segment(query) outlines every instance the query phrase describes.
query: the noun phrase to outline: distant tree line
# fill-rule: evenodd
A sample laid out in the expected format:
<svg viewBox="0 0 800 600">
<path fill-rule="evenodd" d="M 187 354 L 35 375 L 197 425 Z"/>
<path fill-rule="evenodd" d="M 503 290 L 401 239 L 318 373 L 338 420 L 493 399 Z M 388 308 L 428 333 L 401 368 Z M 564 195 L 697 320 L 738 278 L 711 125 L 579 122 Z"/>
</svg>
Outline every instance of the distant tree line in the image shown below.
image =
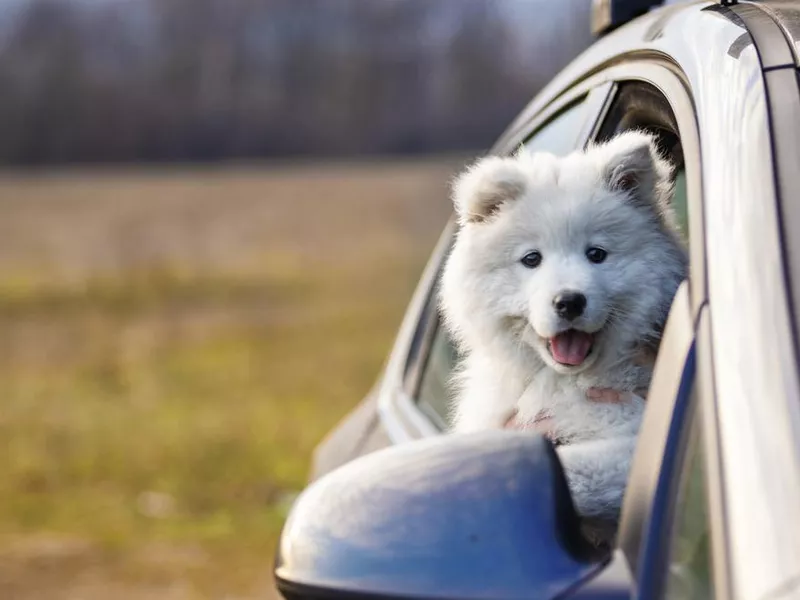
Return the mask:
<svg viewBox="0 0 800 600">
<path fill-rule="evenodd" d="M 554 73 L 589 43 L 587 11 L 574 10 L 585 0 L 549 2 L 562 8 L 525 11 L 525 5 L 546 5 L 532 0 L 505 0 L 506 6 L 486 0 L 273 0 L 27 0 L 0 21 L 0 163 L 13 165 L 116 161 L 201 161 L 227 158 L 380 153 L 419 153 L 485 147 Z M 514 15 L 528 15 L 531 23 L 522 25 Z"/>
</svg>

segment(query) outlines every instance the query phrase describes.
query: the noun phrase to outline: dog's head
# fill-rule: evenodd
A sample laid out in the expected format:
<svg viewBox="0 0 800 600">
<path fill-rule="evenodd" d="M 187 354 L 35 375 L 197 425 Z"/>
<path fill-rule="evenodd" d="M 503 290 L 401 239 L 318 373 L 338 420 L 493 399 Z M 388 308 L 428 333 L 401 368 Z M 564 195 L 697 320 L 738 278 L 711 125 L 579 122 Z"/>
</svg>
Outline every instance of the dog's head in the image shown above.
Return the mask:
<svg viewBox="0 0 800 600">
<path fill-rule="evenodd" d="M 442 296 L 444 312 L 452 330 L 468 347 L 505 336 L 515 343 L 534 348 L 545 363 L 560 373 L 578 373 L 589 369 L 610 348 L 631 347 L 653 333 L 662 320 L 685 270 L 685 257 L 676 236 L 670 209 L 670 165 L 658 155 L 653 138 L 643 133 L 629 131 L 604 144 L 560 158 L 544 153 L 521 153 L 509 158 L 490 157 L 480 160 L 455 181 L 453 199 L 461 228 L 445 271 Z"/>
</svg>

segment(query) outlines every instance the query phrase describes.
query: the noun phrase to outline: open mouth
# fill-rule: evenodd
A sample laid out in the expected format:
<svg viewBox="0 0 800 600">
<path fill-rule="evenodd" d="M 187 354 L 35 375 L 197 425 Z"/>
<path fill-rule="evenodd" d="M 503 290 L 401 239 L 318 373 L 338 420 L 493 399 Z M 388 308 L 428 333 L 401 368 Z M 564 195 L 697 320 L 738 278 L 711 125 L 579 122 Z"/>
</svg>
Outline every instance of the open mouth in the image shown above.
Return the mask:
<svg viewBox="0 0 800 600">
<path fill-rule="evenodd" d="M 584 363 L 591 354 L 594 345 L 595 335 L 573 329 L 569 329 L 560 333 L 553 337 L 548 339 L 548 348 L 552 357 L 557 363 L 568 366 L 578 366 Z"/>
</svg>

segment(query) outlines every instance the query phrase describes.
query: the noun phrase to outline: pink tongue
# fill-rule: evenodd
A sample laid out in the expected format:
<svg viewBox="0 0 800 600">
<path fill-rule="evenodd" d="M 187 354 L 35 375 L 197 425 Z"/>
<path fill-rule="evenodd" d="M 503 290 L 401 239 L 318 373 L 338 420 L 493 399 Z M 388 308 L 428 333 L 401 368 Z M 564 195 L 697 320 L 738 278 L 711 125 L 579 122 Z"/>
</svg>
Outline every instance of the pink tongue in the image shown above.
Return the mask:
<svg viewBox="0 0 800 600">
<path fill-rule="evenodd" d="M 558 362 L 562 364 L 574 366 L 580 365 L 586 358 L 591 348 L 593 341 L 593 335 L 575 330 L 568 330 L 557 335 L 550 339 L 550 347 L 553 358 Z"/>
</svg>

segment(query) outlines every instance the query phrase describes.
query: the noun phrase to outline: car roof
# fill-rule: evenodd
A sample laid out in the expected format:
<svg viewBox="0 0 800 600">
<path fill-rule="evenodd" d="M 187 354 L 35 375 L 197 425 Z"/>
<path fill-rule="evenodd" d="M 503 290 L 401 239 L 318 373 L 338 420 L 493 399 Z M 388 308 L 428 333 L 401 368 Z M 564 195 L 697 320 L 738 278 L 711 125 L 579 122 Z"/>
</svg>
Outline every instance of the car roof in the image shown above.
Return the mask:
<svg viewBox="0 0 800 600">
<path fill-rule="evenodd" d="M 796 0 L 771 0 L 759 3 L 759 6 L 769 13 L 781 28 L 786 38 L 790 43 L 794 50 L 794 65 L 800 68 L 800 1 Z"/>
</svg>

